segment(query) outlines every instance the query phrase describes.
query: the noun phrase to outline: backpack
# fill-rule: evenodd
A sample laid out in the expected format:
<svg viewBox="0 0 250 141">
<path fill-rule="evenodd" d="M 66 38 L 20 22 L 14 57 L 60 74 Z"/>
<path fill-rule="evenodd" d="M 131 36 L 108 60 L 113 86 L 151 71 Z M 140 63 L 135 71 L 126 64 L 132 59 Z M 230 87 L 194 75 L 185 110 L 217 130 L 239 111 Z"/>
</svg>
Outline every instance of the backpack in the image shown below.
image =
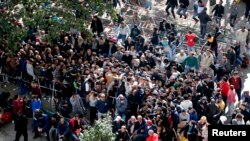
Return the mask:
<svg viewBox="0 0 250 141">
<path fill-rule="evenodd" d="M 10 123 L 12 120 L 12 116 L 11 112 L 4 112 L 1 119 L 4 123 Z"/>
</svg>

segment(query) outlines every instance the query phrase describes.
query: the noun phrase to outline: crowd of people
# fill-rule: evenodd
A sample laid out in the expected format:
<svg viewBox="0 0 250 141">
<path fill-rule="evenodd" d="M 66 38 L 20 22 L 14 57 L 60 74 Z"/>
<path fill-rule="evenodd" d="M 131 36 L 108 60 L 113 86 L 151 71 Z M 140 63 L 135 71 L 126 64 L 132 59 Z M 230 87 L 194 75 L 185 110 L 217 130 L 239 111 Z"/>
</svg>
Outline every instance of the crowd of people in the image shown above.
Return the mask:
<svg viewBox="0 0 250 141">
<path fill-rule="evenodd" d="M 131 23 L 126 23 L 124 17 L 118 13 L 118 20 L 114 22 L 113 31 L 115 35 L 111 37 L 105 35 L 102 21 L 98 16 L 94 16 L 90 28 L 94 34 L 91 38 L 87 38 L 84 33 L 74 30 L 68 32 L 62 31 L 60 36 L 50 44 L 43 40 L 44 32 L 31 27 L 26 38 L 20 45 L 20 50 L 13 55 L 6 52 L 6 46 L 1 43 L 0 54 L 0 65 L 4 83 L 11 81 L 19 84 L 19 93 L 13 97 L 9 92 L 3 92 L 0 96 L 0 106 L 4 109 L 4 113 L 11 113 L 14 121 L 16 134 L 15 141 L 19 140 L 20 136 L 24 135 L 24 140 L 28 141 L 28 117 L 32 119 L 34 138 L 45 135 L 48 141 L 67 140 L 78 141 L 80 133 L 95 125 L 95 121 L 108 116 L 112 116 L 112 131 L 116 136 L 116 141 L 170 141 L 175 140 L 208 141 L 208 125 L 222 125 L 226 124 L 239 125 L 250 125 L 250 96 L 248 91 L 243 91 L 242 73 L 242 69 L 246 68 L 249 62 L 246 54 L 250 37 L 248 30 L 244 24 L 234 33 L 236 42 L 227 44 L 226 48 L 219 48 L 217 39 L 220 35 L 221 19 L 226 15 L 221 1 L 213 7 L 213 18 L 207 14 L 205 5 L 202 0 L 198 0 L 194 4 L 194 13 L 193 17 L 195 24 L 200 23 L 200 36 L 190 31 L 186 31 L 184 43 L 178 36 L 178 29 L 168 21 L 164 20 L 150 33 L 151 37 L 147 39 L 143 34 L 139 14 L 135 12 Z M 191 6 L 188 0 L 168 0 L 166 10 L 168 17 L 170 8 L 173 17 L 176 18 L 174 10 L 178 6 L 177 14 L 181 17 L 187 18 L 187 7 Z M 231 6 L 230 17 L 230 25 L 234 28 L 239 8 L 235 0 Z M 56 113 L 47 113 L 42 101 L 44 97 L 52 97 L 51 102 Z M 206 29 L 211 19 L 217 24 L 215 33 L 207 33 Z M 207 42 L 200 47 L 196 41 L 201 38 Z M 153 4 L 149 0 L 144 7 L 151 9 Z M 6 114 L 1 114 L 2 122 L 7 120 Z M 249 11 L 248 2 L 246 6 Z"/>
</svg>

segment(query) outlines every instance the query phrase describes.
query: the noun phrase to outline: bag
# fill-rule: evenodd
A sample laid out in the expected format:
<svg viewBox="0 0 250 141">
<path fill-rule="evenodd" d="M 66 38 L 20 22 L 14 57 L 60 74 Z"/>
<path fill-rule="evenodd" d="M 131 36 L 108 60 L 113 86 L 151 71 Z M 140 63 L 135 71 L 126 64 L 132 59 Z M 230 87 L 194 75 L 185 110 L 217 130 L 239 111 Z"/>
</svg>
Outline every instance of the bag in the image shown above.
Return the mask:
<svg viewBox="0 0 250 141">
<path fill-rule="evenodd" d="M 4 114 L 3 112 L 2 119 L 1 117 L 2 122 L 6 123 L 10 123 L 12 120 L 12 116 L 11 112 L 5 112 Z"/>
</svg>

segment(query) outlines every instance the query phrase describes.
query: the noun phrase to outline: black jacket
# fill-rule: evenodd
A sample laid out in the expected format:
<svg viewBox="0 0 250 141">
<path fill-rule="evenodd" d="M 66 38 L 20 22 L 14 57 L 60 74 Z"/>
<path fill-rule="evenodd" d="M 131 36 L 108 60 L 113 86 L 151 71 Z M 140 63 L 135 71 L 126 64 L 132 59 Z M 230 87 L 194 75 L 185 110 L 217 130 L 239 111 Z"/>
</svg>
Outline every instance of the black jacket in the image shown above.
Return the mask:
<svg viewBox="0 0 250 141">
<path fill-rule="evenodd" d="M 91 27 L 93 34 L 95 32 L 99 33 L 103 32 L 104 28 L 103 30 L 103 25 L 100 19 L 98 17 L 96 21 L 94 20 L 92 20 Z"/>
<path fill-rule="evenodd" d="M 194 126 L 193 124 L 192 128 L 188 123 L 185 127 L 180 130 L 180 132 L 181 134 L 184 130 L 184 137 L 188 138 L 189 141 L 196 141 L 197 136 L 198 132 L 198 130 L 195 124 Z"/>
<path fill-rule="evenodd" d="M 189 5 L 189 0 L 178 0 L 180 1 L 178 2 L 183 4 L 179 6 L 182 8 L 187 8 Z"/>
<path fill-rule="evenodd" d="M 224 7 L 221 5 L 217 4 L 213 9 L 212 12 L 214 12 L 214 16 L 221 17 L 224 15 Z"/>
<path fill-rule="evenodd" d="M 167 0 L 166 5 L 169 5 L 173 7 L 177 7 L 178 5 L 178 4 L 177 0 Z"/>
<path fill-rule="evenodd" d="M 200 21 L 201 24 L 207 24 L 210 20 L 211 22 L 211 19 L 208 14 L 207 14 L 205 10 L 199 14 L 198 17 Z"/>
<path fill-rule="evenodd" d="M 27 132 L 28 118 L 26 116 L 22 115 L 19 116 L 18 115 L 15 121 L 15 131 L 16 131 L 19 132 L 17 131 L 22 132 Z"/>
</svg>

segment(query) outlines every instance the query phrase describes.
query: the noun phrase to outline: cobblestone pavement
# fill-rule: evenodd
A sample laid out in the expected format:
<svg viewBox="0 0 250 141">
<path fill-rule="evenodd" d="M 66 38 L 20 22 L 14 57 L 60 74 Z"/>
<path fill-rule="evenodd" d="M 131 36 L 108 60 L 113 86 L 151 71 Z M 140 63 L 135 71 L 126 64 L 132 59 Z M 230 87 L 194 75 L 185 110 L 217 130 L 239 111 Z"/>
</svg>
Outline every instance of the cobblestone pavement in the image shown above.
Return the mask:
<svg viewBox="0 0 250 141">
<path fill-rule="evenodd" d="M 150 31 L 151 30 L 147 31 L 151 27 L 155 26 L 154 21 L 155 19 L 155 23 L 157 23 L 163 19 L 161 18 L 166 18 L 165 8 L 165 4 L 166 0 L 152 0 L 154 1 L 154 5 L 152 10 L 147 13 L 146 9 L 141 8 L 137 8 L 135 7 L 130 9 L 127 13 L 128 16 L 132 16 L 133 10 L 137 10 L 142 17 L 143 22 L 145 25 L 146 33 Z M 4 125 L 0 127 L 0 141 L 10 141 L 14 140 L 15 137 L 14 124 L 10 123 L 11 124 Z M 190 0 L 190 4 L 188 12 L 189 12 L 188 20 L 179 19 L 178 16 L 175 21 L 170 18 L 168 20 L 181 26 L 181 25 L 185 27 L 190 27 L 194 29 L 199 27 L 199 25 L 194 25 L 194 23 L 191 18 L 192 16 L 192 5 L 195 0 Z M 242 74 L 244 74 L 242 78 L 245 83 L 244 84 L 244 90 L 249 90 L 250 88 L 246 86 L 250 86 L 250 69 L 248 68 L 243 71 L 244 73 Z M 11 95 L 17 94 L 17 89 L 16 85 L 8 84 L 7 83 L 7 87 L 0 87 L 0 92 L 5 91 L 9 91 L 13 94 Z M 31 120 L 30 121 L 28 127 L 29 128 L 28 133 L 29 137 L 29 141 L 46 141 L 45 137 L 41 137 L 34 140 L 32 131 Z M 238 26 L 243 23 L 243 13 L 245 9 L 245 5 L 241 3 L 240 6 L 240 13 L 238 17 L 238 22 L 237 26 Z M 228 18 L 229 16 L 229 7 L 225 6 L 226 10 L 226 17 L 224 17 L 222 21 L 224 23 L 221 25 L 225 26 Z M 50 109 L 51 105 L 48 101 L 49 100 L 43 100 L 43 106 L 44 106 L 48 109 Z M 225 4 L 226 6 L 226 1 L 233 1 L 231 0 L 224 0 L 224 6 Z M 107 22 L 103 25 L 107 26 L 111 22 Z M 209 0 L 202 0 L 207 3 L 205 4 L 208 5 L 210 4 L 206 2 Z M 210 6 L 207 10 L 211 10 Z M 110 28 L 106 28 L 106 30 L 110 30 Z M 23 138 L 19 139 L 23 141 Z M 154 20 L 151 19 L 153 18 Z M 152 24 L 153 26 L 150 25 Z"/>
</svg>

